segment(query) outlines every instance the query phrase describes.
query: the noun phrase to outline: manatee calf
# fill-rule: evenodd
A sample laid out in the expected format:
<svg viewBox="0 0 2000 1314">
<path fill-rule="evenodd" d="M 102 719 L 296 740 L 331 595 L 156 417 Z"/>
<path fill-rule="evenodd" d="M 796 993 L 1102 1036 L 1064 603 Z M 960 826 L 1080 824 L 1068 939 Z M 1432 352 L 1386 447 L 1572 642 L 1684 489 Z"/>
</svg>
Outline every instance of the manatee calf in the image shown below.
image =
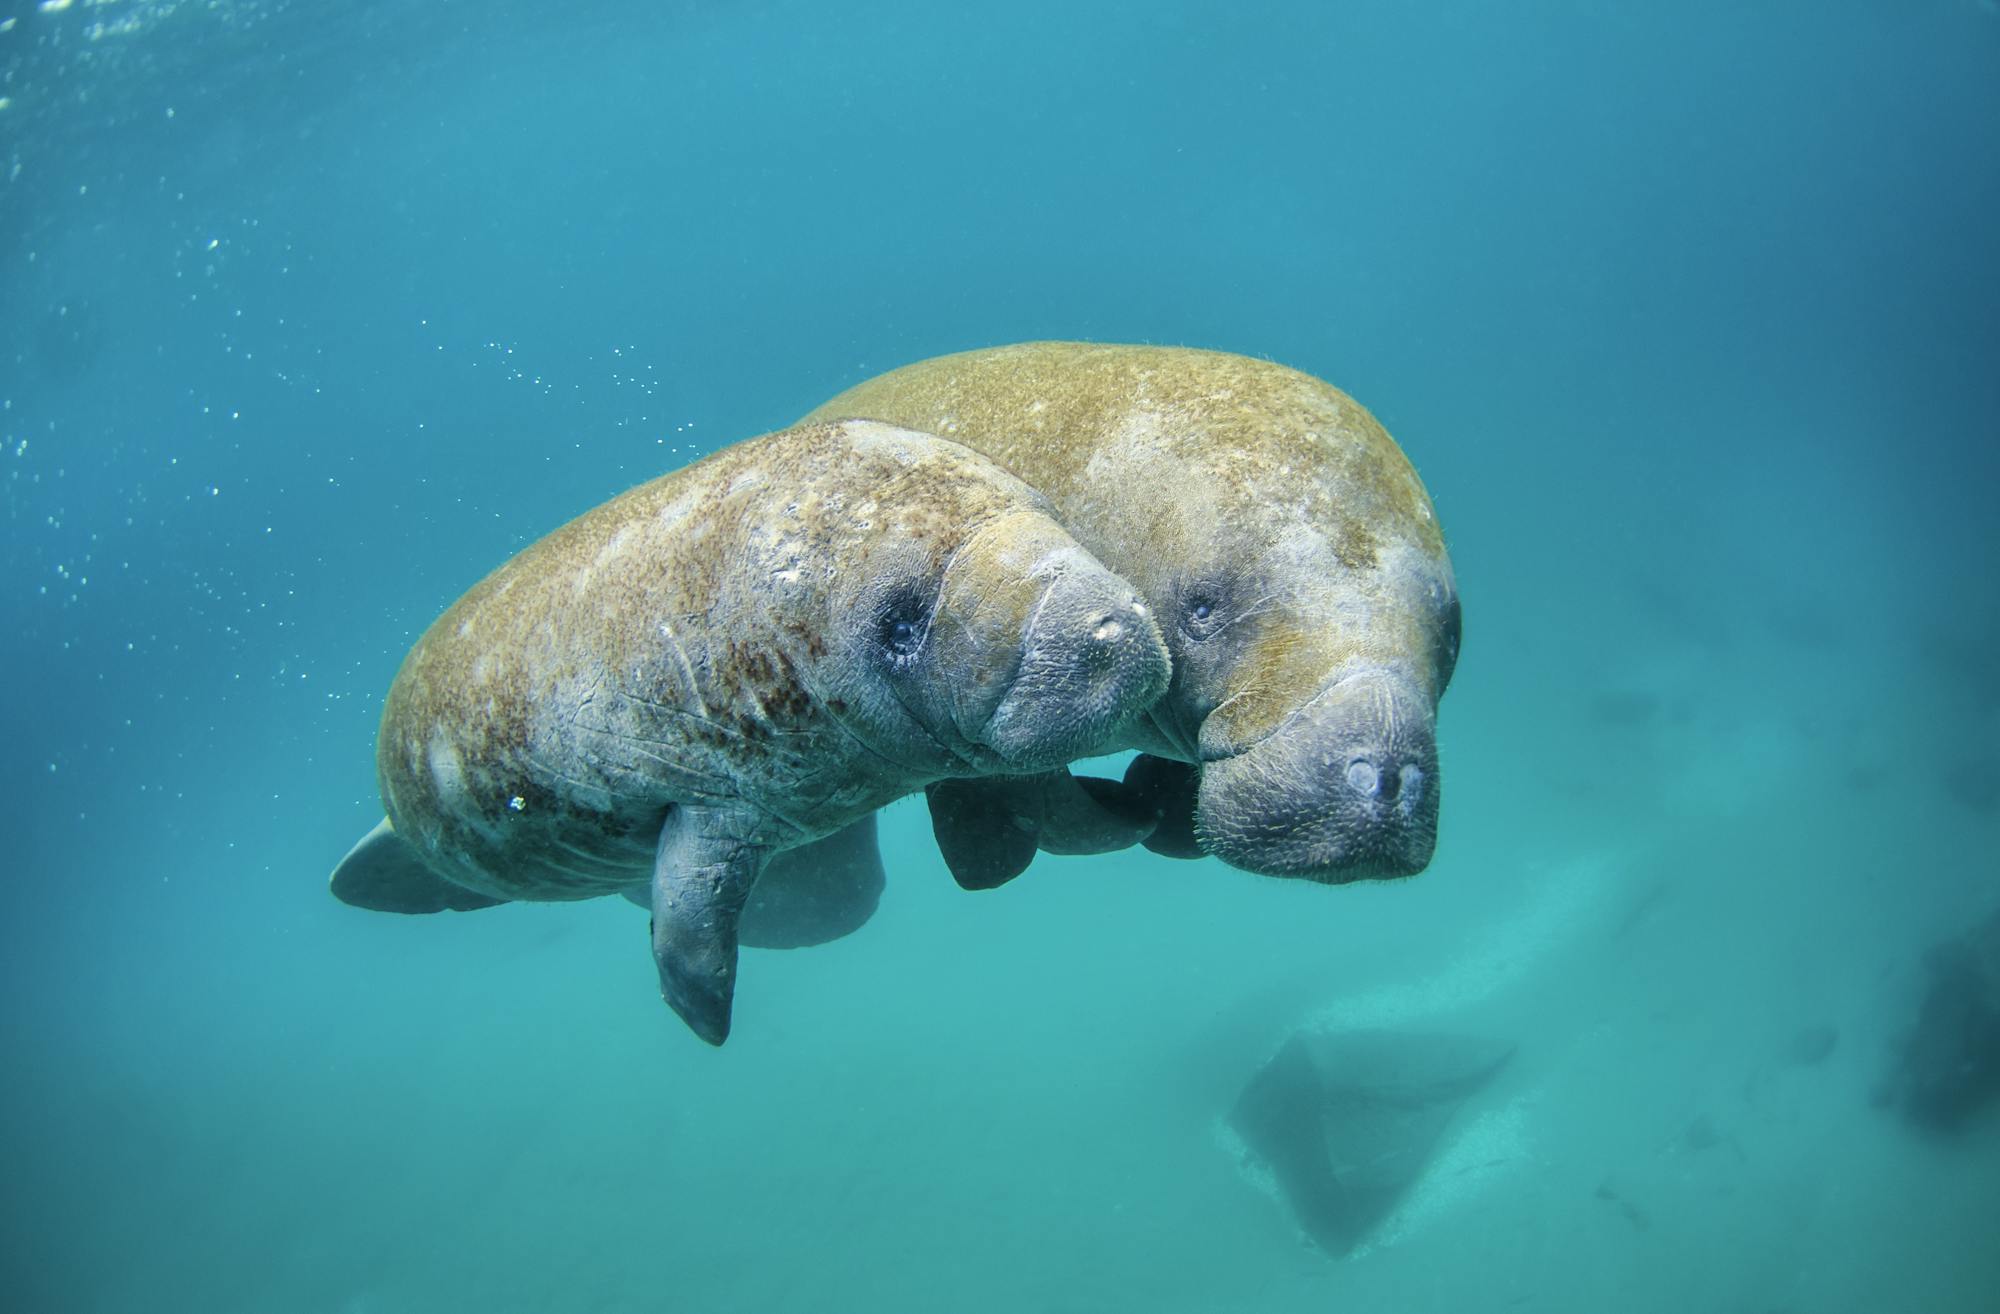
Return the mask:
<svg viewBox="0 0 2000 1314">
<path fill-rule="evenodd" d="M 1140 750 L 1119 802 L 1097 781 L 1083 798 L 1073 784 L 946 782 L 930 791 L 934 823 L 953 870 L 968 885 L 993 885 L 1024 868 L 1036 849 L 1080 848 L 1095 800 L 1103 835 L 1129 832 L 1133 803 L 1150 801 L 1158 822 L 1144 837 L 1149 848 L 1182 857 L 1206 852 L 1247 870 L 1333 883 L 1414 874 L 1432 858 L 1440 800 L 1434 717 L 1458 656 L 1461 606 L 1433 505 L 1403 453 L 1366 410 L 1326 382 L 1272 363 L 1223 353 L 1162 347 L 1035 343 L 935 358 L 873 378 L 816 409 L 812 419 L 864 417 L 930 430 L 981 451 L 1044 494 L 1084 546 L 1137 585 L 1165 631 L 1173 657 L 1172 687 L 1122 743 Z"/>
<path fill-rule="evenodd" d="M 880 423 L 810 424 L 741 443 L 599 506 L 521 552 L 458 600 L 411 649 L 387 696 L 377 753 L 386 818 L 332 873 L 333 893 L 358 906 L 412 912 L 613 894 L 649 880 L 654 949 L 665 998 L 699 1036 L 719 1045 L 729 1032 L 741 910 L 771 855 L 825 842 L 830 857 L 847 863 L 875 808 L 941 777 L 1048 770 L 1107 737 L 1164 691 L 1170 671 L 1163 641 L 1141 598 L 1065 533 L 1037 493 L 965 447 Z M 811 880 L 810 864 L 792 863 L 793 880 Z"/>
</svg>

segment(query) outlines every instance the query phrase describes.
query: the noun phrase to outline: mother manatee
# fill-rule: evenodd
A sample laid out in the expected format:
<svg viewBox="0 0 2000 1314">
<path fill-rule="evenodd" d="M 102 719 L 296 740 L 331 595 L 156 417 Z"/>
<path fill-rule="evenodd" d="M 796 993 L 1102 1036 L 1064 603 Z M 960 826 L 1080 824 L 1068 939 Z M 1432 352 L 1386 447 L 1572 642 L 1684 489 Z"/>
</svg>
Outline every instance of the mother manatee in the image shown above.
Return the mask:
<svg viewBox="0 0 2000 1314">
<path fill-rule="evenodd" d="M 1432 502 L 1401 450 L 1363 407 L 1325 382 L 1279 365 L 1229 354 L 1168 347 L 1034 343 L 934 358 L 871 379 L 816 409 L 812 418 L 867 417 L 935 432 L 984 453 L 1045 495 L 1078 541 L 1140 589 L 1166 633 L 1174 667 L 1170 690 L 1122 742 L 1144 752 L 1126 778 L 1164 814 L 1149 846 L 1187 856 L 1206 851 L 1241 869 L 1332 883 L 1416 874 L 1433 856 L 1439 799 L 1435 714 L 1459 653 L 1461 606 Z M 1077 824 L 1047 800 L 1074 799 L 1044 779 L 1010 786 L 987 780 L 933 788 L 933 814 L 947 858 L 964 883 L 987 886 L 1016 874 L 1032 857 L 1038 827 L 1044 849 L 1082 849 L 1063 833 Z M 993 841 L 1029 836 L 1002 861 Z"/>
</svg>

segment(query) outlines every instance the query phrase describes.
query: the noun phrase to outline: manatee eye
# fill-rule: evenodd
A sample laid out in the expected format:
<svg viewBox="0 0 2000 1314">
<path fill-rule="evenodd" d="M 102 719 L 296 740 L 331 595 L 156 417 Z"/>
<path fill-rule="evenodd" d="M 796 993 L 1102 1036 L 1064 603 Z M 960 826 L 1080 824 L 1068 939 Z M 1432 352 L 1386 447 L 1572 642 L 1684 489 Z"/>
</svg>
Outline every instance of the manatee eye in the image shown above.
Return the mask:
<svg viewBox="0 0 2000 1314">
<path fill-rule="evenodd" d="M 927 614 L 921 599 L 913 593 L 899 593 L 887 600 L 876 616 L 876 642 L 891 664 L 900 668 L 912 661 L 921 650 L 925 642 Z"/>
<path fill-rule="evenodd" d="M 1213 597 L 1207 593 L 1193 592 L 1183 598 L 1181 609 L 1181 628 L 1188 637 L 1198 641 L 1208 637 L 1220 628 L 1219 609 Z"/>
</svg>

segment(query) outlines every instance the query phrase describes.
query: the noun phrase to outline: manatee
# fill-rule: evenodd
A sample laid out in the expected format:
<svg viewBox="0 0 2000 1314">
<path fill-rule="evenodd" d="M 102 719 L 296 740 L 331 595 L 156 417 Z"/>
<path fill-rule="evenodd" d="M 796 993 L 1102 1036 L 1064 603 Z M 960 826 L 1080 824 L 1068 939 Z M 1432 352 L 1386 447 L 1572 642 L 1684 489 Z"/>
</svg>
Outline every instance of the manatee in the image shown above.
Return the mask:
<svg viewBox="0 0 2000 1314">
<path fill-rule="evenodd" d="M 1163 693 L 1170 674 L 1164 639 L 1136 591 L 1077 544 L 1032 489 L 965 447 L 882 423 L 811 423 L 744 442 L 616 497 L 520 552 L 461 598 L 413 646 L 387 694 L 376 755 L 386 818 L 332 873 L 334 895 L 364 907 L 410 913 L 615 894 L 649 881 L 655 956 L 665 999 L 701 1038 L 720 1045 L 729 1033 L 742 908 L 769 860 L 814 845 L 838 860 L 857 842 L 872 850 L 872 811 L 941 777 L 1042 772 L 1123 734 L 1122 725 Z"/>
<path fill-rule="evenodd" d="M 813 411 L 812 419 L 865 417 L 929 430 L 983 452 L 1045 495 L 1078 541 L 1137 586 L 1164 630 L 1173 658 L 1172 685 L 1119 746 L 1139 750 L 1118 800 L 1098 781 L 1104 835 L 1118 835 L 1134 809 L 1150 804 L 1156 821 L 1143 842 L 1170 856 L 1212 855 L 1245 870 L 1328 883 L 1409 876 L 1433 856 L 1440 799 L 1435 714 L 1458 657 L 1462 611 L 1433 503 L 1402 451 L 1364 407 L 1322 380 L 1267 361 L 1194 349 L 1047 342 L 970 352 L 919 362 L 860 384 Z M 1074 791 L 966 779 L 932 786 L 933 821 L 946 854 L 976 852 L 982 861 L 955 873 L 965 885 L 995 885 L 1026 866 L 1035 844 L 1000 851 L 977 837 L 1044 831 L 1043 798 L 1069 801 L 1055 829 L 1068 844 L 1084 830 Z"/>
<path fill-rule="evenodd" d="M 1487 1084 L 1510 1059 L 1514 1046 L 1488 1038 L 1385 1031 L 1307 1031 L 1295 1032 L 1249 1081 L 1230 1113 L 1229 1122 L 1255 1158 L 1268 1169 L 1302 1229 L 1331 1256 L 1345 1256 L 1366 1240 L 1426 1171 L 1436 1147 L 1461 1104 Z"/>
</svg>

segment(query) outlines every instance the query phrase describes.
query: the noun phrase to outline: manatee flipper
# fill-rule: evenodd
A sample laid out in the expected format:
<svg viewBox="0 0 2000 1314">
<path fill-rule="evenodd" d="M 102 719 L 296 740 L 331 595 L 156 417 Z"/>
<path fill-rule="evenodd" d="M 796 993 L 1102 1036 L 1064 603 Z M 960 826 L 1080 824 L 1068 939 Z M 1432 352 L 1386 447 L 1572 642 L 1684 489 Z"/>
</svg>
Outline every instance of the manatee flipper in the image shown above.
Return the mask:
<svg viewBox="0 0 2000 1314">
<path fill-rule="evenodd" d="M 1065 767 L 1033 775 L 939 781 L 926 789 L 935 835 L 947 864 L 962 888 L 991 889 L 1021 874 L 1038 850 L 1061 855 L 1094 854 L 1124 849 L 1147 838 L 1156 824 L 1149 800 L 1120 782 L 1096 777 L 1075 777 Z"/>
<path fill-rule="evenodd" d="M 1199 768 L 1187 763 L 1142 753 L 1128 767 L 1123 781 L 1128 797 L 1147 808 L 1157 822 L 1149 834 L 1141 841 L 1148 850 L 1172 858 L 1193 859 L 1205 856 L 1195 834 L 1194 819 L 1200 781 Z"/>
<path fill-rule="evenodd" d="M 876 813 L 871 814 L 815 842 L 771 855 L 743 910 L 739 933 L 741 944 L 759 948 L 799 948 L 836 940 L 861 928 L 875 912 L 886 883 L 877 837 Z"/>
<path fill-rule="evenodd" d="M 652 883 L 652 944 L 665 1000 L 699 1037 L 713 1045 L 721 1045 L 728 1037 L 738 957 L 738 922 L 769 851 L 737 836 L 734 817 L 724 811 L 683 805 L 672 808 L 661 834 Z"/>
<path fill-rule="evenodd" d="M 876 814 L 871 813 L 858 822 L 810 844 L 773 854 L 753 887 L 739 923 L 739 944 L 757 948 L 798 948 L 826 943 L 855 932 L 873 915 L 886 884 L 877 838 Z M 652 909 L 651 882 L 628 887 L 622 895 L 642 908 Z"/>
<path fill-rule="evenodd" d="M 386 818 L 351 848 L 333 871 L 330 882 L 331 893 L 346 904 L 370 910 L 410 914 L 426 914 L 444 911 L 467 911 L 496 906 L 505 902 L 470 890 L 435 874 L 423 863 L 415 848 L 395 832 Z"/>
<path fill-rule="evenodd" d="M 995 888 L 1015 878 L 1029 866 L 1037 850 L 1035 836 L 1007 806 L 1001 796 L 986 787 L 987 783 L 968 780 L 943 780 L 927 786 L 926 793 L 934 834 L 942 856 L 955 881 L 964 889 L 975 890 Z"/>
<path fill-rule="evenodd" d="M 1118 780 L 1086 775 L 1073 775 L 1066 769 L 1060 769 L 1026 779 L 1036 787 L 1037 848 L 1057 855 L 1089 855 L 1123 850 L 1145 841 L 1158 823 L 1149 801 Z"/>
</svg>

